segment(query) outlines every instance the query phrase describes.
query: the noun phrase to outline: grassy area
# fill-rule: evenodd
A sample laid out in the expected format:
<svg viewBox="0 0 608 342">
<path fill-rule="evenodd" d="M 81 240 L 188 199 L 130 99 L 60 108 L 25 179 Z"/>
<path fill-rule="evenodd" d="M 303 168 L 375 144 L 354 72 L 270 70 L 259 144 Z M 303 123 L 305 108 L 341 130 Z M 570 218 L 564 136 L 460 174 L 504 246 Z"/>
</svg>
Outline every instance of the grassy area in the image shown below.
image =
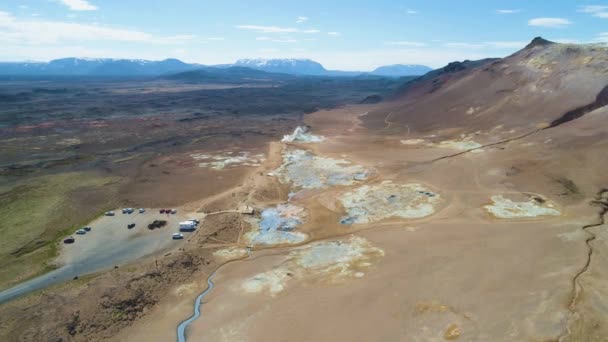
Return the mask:
<svg viewBox="0 0 608 342">
<path fill-rule="evenodd" d="M 2 237 L 0 241 L 0 288 L 8 287 L 17 282 L 50 270 L 52 266 L 48 262 L 57 255 L 58 242 L 65 236 L 100 214 L 105 209 L 113 207 L 114 195 L 116 188 L 116 178 L 100 177 L 92 173 L 79 173 L 71 172 L 34 178 L 16 184 L 0 187 L 0 233 Z"/>
</svg>

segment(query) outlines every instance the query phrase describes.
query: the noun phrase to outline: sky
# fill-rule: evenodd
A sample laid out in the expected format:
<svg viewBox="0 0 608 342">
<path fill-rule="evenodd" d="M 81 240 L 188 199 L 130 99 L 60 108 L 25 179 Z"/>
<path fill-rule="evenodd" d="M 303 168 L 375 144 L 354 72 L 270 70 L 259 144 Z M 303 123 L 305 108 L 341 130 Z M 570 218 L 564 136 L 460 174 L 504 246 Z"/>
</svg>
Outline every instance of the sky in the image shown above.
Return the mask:
<svg viewBox="0 0 608 342">
<path fill-rule="evenodd" d="M 561 0 L 494 1 L 490 0 L 453 1 L 423 0 L 400 1 L 394 0 L 307 0 L 303 1 L 279 0 L 54 0 L 0 0 L 0 61 L 47 60 L 65 57 L 132 58 L 155 60 L 177 58 L 190 63 L 213 64 L 231 63 L 241 58 L 309 58 L 319 62 L 329 69 L 366 71 L 382 65 L 397 64 L 423 64 L 436 68 L 456 60 L 506 56 L 523 47 L 536 36 L 564 43 L 593 43 L 608 42 L 608 2 L 592 2 Z"/>
</svg>

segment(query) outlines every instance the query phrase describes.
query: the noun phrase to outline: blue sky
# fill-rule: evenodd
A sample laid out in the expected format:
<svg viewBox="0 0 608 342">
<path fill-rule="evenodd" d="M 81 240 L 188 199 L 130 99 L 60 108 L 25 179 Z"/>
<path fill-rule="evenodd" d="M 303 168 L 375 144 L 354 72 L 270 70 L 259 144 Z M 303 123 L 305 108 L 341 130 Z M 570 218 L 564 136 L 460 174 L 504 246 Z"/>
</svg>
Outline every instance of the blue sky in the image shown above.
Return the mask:
<svg viewBox="0 0 608 342">
<path fill-rule="evenodd" d="M 171 0 L 1 0 L 0 8 L 0 61 L 29 60 L 48 60 L 67 56 L 160 59 L 172 57 L 186 61 L 207 64 L 229 63 L 241 58 L 311 58 L 332 69 L 353 70 L 369 70 L 377 66 L 397 63 L 424 64 L 437 68 L 455 60 L 505 56 L 519 49 L 536 36 L 563 42 L 608 42 L 608 2 L 555 1 L 473 1 L 317 0 L 295 1 L 257 0 L 239 1 Z"/>
</svg>

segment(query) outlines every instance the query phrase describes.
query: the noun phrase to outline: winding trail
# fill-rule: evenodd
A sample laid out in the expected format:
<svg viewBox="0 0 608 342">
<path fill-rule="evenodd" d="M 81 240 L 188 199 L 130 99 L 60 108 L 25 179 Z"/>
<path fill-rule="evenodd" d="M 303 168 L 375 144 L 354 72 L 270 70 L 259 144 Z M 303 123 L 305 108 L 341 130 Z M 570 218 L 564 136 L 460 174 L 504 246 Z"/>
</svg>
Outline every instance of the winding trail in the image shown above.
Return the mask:
<svg viewBox="0 0 608 342">
<path fill-rule="evenodd" d="M 210 274 L 207 280 L 208 288 L 198 296 L 195 301 L 194 306 L 194 311 L 193 315 L 189 318 L 183 321 L 178 325 L 177 330 L 177 338 L 178 342 L 186 342 L 186 330 L 190 323 L 194 321 L 200 316 L 202 303 L 201 303 L 205 296 L 209 294 L 214 288 L 214 284 L 212 280 L 216 273 L 219 269 Z"/>
<path fill-rule="evenodd" d="M 587 272 L 591 264 L 594 251 L 592 243 L 598 236 L 594 233 L 589 231 L 590 228 L 601 226 L 605 224 L 605 216 L 608 212 L 608 189 L 602 189 L 597 194 L 591 205 L 597 206 L 601 207 L 598 213 L 598 221 L 594 223 L 585 225 L 581 228 L 588 236 L 585 241 L 587 248 L 587 256 L 583 266 L 575 275 L 572 279 L 572 287 L 570 299 L 568 307 L 570 313 L 565 322 L 564 332 L 558 337 L 558 341 L 565 341 L 571 334 L 571 324 L 580 318 L 580 314 L 577 312 L 576 308 L 583 291 L 583 288 L 579 281 L 581 276 Z"/>
</svg>

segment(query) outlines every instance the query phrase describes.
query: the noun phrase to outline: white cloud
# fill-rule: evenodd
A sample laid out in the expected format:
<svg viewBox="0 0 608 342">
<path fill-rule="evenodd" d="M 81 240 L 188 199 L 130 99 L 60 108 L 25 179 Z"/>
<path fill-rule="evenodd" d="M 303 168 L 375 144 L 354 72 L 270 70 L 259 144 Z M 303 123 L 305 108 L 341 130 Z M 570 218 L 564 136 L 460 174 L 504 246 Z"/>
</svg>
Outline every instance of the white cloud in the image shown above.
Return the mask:
<svg viewBox="0 0 608 342">
<path fill-rule="evenodd" d="M 247 30 L 259 33 L 275 34 L 296 33 L 302 33 L 311 34 L 320 33 L 321 31 L 314 29 L 310 29 L 302 30 L 295 28 L 287 28 L 275 26 L 269 26 L 247 25 L 237 25 L 236 28 L 240 29 Z"/>
<path fill-rule="evenodd" d="M 19 9 L 23 10 L 28 9 L 28 6 L 26 5 L 19 5 L 19 7 L 18 5 Z"/>
<path fill-rule="evenodd" d="M 581 41 L 576 39 L 562 38 L 558 38 L 560 39 L 553 39 L 551 40 L 558 43 L 567 44 L 583 44 L 585 43 Z"/>
<path fill-rule="evenodd" d="M 304 23 L 309 20 L 309 18 L 305 16 L 299 16 L 295 22 L 299 24 Z"/>
<path fill-rule="evenodd" d="M 296 39 L 289 37 L 273 38 L 265 36 L 255 37 L 256 42 L 257 41 L 268 41 L 282 43 L 296 43 L 297 41 Z"/>
<path fill-rule="evenodd" d="M 587 13 L 592 13 L 603 12 L 607 10 L 608 10 L 608 6 L 600 5 L 588 5 L 584 6 L 579 6 L 578 11 L 577 9 L 578 12 Z"/>
<path fill-rule="evenodd" d="M 426 44 L 421 42 L 405 41 L 389 41 L 384 43 L 386 45 L 398 46 L 402 46 L 417 47 L 426 46 Z"/>
<path fill-rule="evenodd" d="M 210 37 L 208 38 L 207 39 L 207 40 L 214 41 L 223 41 L 226 39 L 223 37 Z"/>
<path fill-rule="evenodd" d="M 570 20 L 562 18 L 535 18 L 528 21 L 528 25 L 533 26 L 543 27 L 550 28 L 560 28 L 565 27 L 573 23 Z"/>
<path fill-rule="evenodd" d="M 579 12 L 592 14 L 594 16 L 600 18 L 608 18 L 608 6 L 602 5 L 588 5 L 586 6 L 579 6 L 578 10 L 577 11 Z"/>
<path fill-rule="evenodd" d="M 329 32 L 326 34 L 333 36 L 339 36 L 342 34 L 339 32 L 331 31 L 333 32 Z"/>
<path fill-rule="evenodd" d="M 246 30 L 263 33 L 293 33 L 298 32 L 298 29 L 292 28 L 284 28 L 276 26 L 270 26 L 248 25 L 237 25 L 236 28 Z"/>
<path fill-rule="evenodd" d="M 411 9 L 407 9 L 406 12 L 407 14 L 414 15 L 418 13 L 417 11 Z"/>
<path fill-rule="evenodd" d="M 88 2 L 90 1 L 84 0 L 58 0 L 66 6 L 69 7 L 70 10 L 75 11 L 93 11 L 98 9 L 98 7 Z"/>
<path fill-rule="evenodd" d="M 521 10 L 519 9 L 501 9 L 497 10 L 497 13 L 502 14 L 513 14 L 521 12 Z"/>
<path fill-rule="evenodd" d="M 20 19 L 16 18 L 9 13 L 0 11 L 0 43 L 25 44 L 53 44 L 78 41 L 83 42 L 108 41 L 125 42 L 138 42 L 154 44 L 173 44 L 190 42 L 196 38 L 192 35 L 160 36 L 155 36 L 142 31 L 88 24 L 82 24 L 70 22 L 52 21 L 41 19 Z"/>
<path fill-rule="evenodd" d="M 285 43 L 295 43 L 298 41 L 292 38 L 283 38 L 281 39 L 273 39 L 272 42 Z"/>
</svg>

